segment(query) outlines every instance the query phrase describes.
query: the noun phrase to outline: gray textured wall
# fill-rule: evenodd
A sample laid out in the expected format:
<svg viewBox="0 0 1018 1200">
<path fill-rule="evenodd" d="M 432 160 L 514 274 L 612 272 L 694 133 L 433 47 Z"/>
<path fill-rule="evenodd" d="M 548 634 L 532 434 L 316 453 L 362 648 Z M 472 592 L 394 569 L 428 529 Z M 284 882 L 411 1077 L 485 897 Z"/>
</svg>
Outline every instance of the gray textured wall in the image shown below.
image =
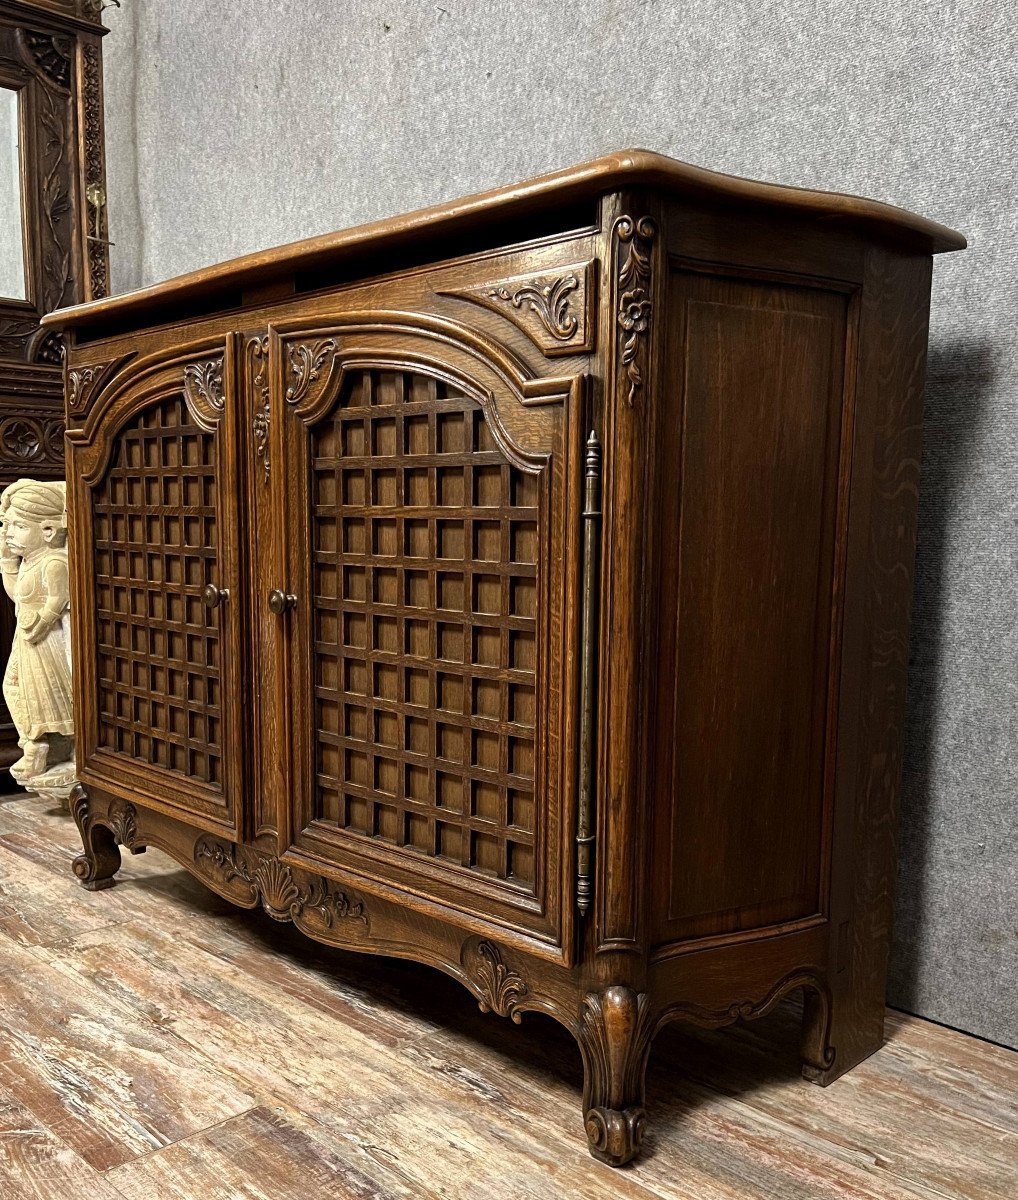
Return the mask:
<svg viewBox="0 0 1018 1200">
<path fill-rule="evenodd" d="M 124 0 L 124 10 L 107 10 L 106 80 L 115 284 L 122 290 L 238 254 L 525 178 L 616 148 L 640 144 L 711 168 L 788 183 L 862 193 L 911 207 L 968 233 L 970 251 L 938 260 L 935 275 L 897 929 L 890 998 L 900 1006 L 1000 1041 L 1018 1044 L 1017 830 L 1018 734 L 1016 319 L 1015 153 L 1018 43 L 1013 3 L 958 0 L 686 0 L 516 0 L 270 4 L 262 0 L 180 5 Z"/>
</svg>

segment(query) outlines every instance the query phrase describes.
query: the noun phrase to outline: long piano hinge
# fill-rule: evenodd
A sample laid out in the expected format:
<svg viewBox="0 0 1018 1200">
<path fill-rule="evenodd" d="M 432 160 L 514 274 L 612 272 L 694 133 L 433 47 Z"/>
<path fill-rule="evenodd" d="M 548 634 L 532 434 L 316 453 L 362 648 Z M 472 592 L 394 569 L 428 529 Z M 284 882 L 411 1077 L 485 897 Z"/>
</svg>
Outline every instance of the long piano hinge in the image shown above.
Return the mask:
<svg viewBox="0 0 1018 1200">
<path fill-rule="evenodd" d="M 595 850 L 595 766 L 597 695 L 597 650 L 599 619 L 601 506 L 601 445 L 593 429 L 587 440 L 585 460 L 585 488 L 583 518 L 583 586 L 581 628 L 581 677 L 578 810 L 576 843 L 577 847 L 576 902 L 581 915 L 587 915 L 593 901 Z"/>
</svg>

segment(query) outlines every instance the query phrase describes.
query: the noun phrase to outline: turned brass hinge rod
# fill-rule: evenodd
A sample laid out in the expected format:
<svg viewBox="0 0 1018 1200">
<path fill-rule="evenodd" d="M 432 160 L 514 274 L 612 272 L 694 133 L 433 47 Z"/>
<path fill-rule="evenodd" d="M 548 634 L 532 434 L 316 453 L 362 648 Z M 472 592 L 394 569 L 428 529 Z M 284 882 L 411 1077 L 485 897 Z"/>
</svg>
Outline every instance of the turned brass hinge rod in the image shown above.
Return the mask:
<svg viewBox="0 0 1018 1200">
<path fill-rule="evenodd" d="M 601 446 L 595 431 L 591 430 L 586 444 L 583 525 L 583 567 L 582 590 L 579 769 L 577 836 L 576 904 L 581 915 L 587 915 L 593 901 L 595 850 L 595 767 L 597 692 L 597 654 L 600 578 L 601 494 Z"/>
</svg>

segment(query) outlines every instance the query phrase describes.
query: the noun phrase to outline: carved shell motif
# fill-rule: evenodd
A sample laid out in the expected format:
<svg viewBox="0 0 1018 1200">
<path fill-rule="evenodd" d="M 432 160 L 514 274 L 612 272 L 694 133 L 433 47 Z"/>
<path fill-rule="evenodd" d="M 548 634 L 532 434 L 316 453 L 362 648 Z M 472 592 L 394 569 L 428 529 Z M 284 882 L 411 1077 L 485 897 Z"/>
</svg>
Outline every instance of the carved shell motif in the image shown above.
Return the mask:
<svg viewBox="0 0 1018 1200">
<path fill-rule="evenodd" d="M 251 867 L 243 853 L 210 837 L 201 837 L 195 845 L 193 859 L 226 885 L 239 880 L 250 889 L 250 900 L 253 904 L 260 899 L 264 911 L 273 919 L 281 922 L 294 921 L 303 926 L 312 913 L 325 928 L 331 928 L 336 920 L 347 920 L 368 924 L 363 903 L 352 901 L 344 892 L 334 889 L 323 879 L 313 878 L 309 886 L 302 886 L 295 877 L 290 867 L 276 858 L 258 858 Z"/>
<path fill-rule="evenodd" d="M 276 921 L 288 921 L 299 915 L 304 899 L 301 892 L 295 883 L 290 868 L 280 863 L 278 859 L 270 858 L 260 862 L 253 872 L 252 881 L 260 892 L 263 910 Z"/>
</svg>

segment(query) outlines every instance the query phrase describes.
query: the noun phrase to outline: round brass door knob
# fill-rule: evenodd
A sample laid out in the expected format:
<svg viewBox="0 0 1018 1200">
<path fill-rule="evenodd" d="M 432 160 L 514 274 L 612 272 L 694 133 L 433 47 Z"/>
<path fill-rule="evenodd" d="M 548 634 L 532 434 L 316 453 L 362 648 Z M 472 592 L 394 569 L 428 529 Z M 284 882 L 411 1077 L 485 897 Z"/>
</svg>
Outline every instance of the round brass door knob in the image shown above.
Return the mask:
<svg viewBox="0 0 1018 1200">
<path fill-rule="evenodd" d="M 274 614 L 281 615 L 290 609 L 294 608 L 297 602 L 296 594 L 286 593 L 279 589 L 274 589 L 269 593 L 268 600 L 268 607 Z"/>
<path fill-rule="evenodd" d="M 202 595 L 202 599 L 204 603 L 208 608 L 213 609 L 217 607 L 228 598 L 229 594 L 228 589 L 221 589 L 210 583 L 203 588 Z"/>
</svg>

